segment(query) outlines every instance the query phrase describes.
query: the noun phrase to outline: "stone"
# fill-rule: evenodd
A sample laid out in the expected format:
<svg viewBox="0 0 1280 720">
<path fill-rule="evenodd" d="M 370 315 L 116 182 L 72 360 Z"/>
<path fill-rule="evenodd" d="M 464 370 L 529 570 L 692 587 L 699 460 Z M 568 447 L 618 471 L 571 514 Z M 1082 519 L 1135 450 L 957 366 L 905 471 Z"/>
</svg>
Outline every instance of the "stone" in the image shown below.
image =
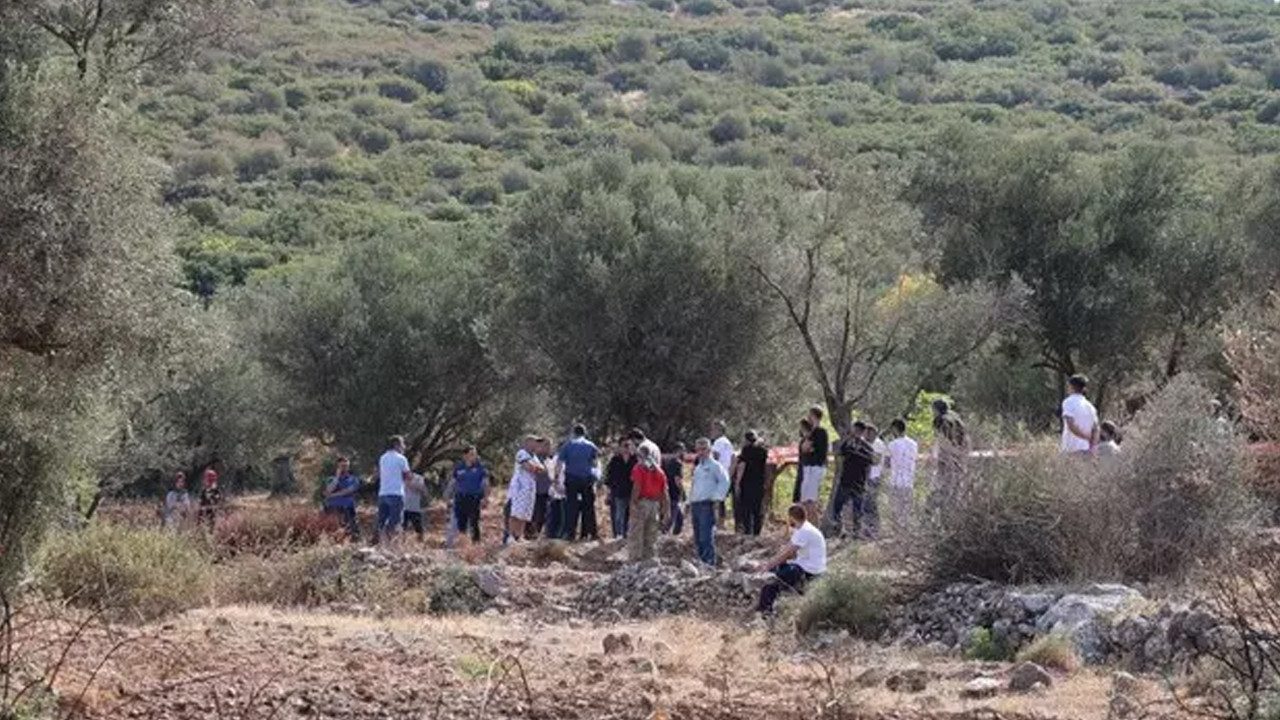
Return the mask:
<svg viewBox="0 0 1280 720">
<path fill-rule="evenodd" d="M 1126 695 L 1118 694 L 1111 697 L 1109 703 L 1109 710 L 1108 717 L 1120 720 L 1138 715 L 1141 709 L 1139 703 L 1135 700 Z"/>
<path fill-rule="evenodd" d="M 1062 596 L 1038 620 L 1036 626 L 1037 633 L 1042 635 L 1059 634 L 1070 639 L 1079 655 L 1085 662 L 1096 664 L 1105 661 L 1107 653 L 1106 640 L 1106 630 L 1109 619 L 1124 609 L 1142 600 L 1142 596 L 1134 590 L 1122 585 L 1094 585 L 1088 594 L 1070 594 Z"/>
<path fill-rule="evenodd" d="M 1141 682 L 1133 675 L 1127 672 L 1119 671 L 1112 674 L 1111 678 L 1113 693 L 1124 695 L 1134 695 L 1141 691 Z"/>
<path fill-rule="evenodd" d="M 622 633 L 617 634 L 609 633 L 604 638 L 602 642 L 604 655 L 609 655 L 632 654 L 634 647 L 630 634 Z"/>
<path fill-rule="evenodd" d="M 861 673 L 853 680 L 858 687 L 867 688 L 875 687 L 885 682 L 889 679 L 890 675 L 889 671 L 882 666 L 869 668 Z"/>
<path fill-rule="evenodd" d="M 490 598 L 494 598 L 501 594 L 502 590 L 502 580 L 499 574 L 494 570 L 490 568 L 483 568 L 476 571 L 475 579 L 476 584 L 483 593 Z"/>
<path fill-rule="evenodd" d="M 885 680 L 885 687 L 893 692 L 916 693 L 925 691 L 932 677 L 929 672 L 921 668 L 910 668 L 896 672 Z"/>
<path fill-rule="evenodd" d="M 999 681 L 993 678 L 980 677 L 970 681 L 964 685 L 960 691 L 960 697 L 964 699 L 983 699 L 993 697 L 999 693 L 1001 685 Z"/>
<path fill-rule="evenodd" d="M 1010 690 L 1017 692 L 1029 692 L 1038 685 L 1042 685 L 1047 688 L 1053 685 L 1053 678 L 1047 670 L 1038 664 L 1030 662 L 1024 662 L 1014 667 L 1010 673 L 1008 686 Z"/>
</svg>

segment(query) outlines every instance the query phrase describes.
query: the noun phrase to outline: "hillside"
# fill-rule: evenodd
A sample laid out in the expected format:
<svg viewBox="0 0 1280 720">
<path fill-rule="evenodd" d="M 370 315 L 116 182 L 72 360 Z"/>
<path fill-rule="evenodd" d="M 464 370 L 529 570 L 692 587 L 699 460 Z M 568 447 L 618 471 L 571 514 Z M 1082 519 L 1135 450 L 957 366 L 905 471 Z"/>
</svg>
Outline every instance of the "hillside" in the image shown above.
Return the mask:
<svg viewBox="0 0 1280 720">
<path fill-rule="evenodd" d="M 1230 167 L 1280 148 L 1280 60 L 1276 56 L 1280 9 L 1259 0 L 1211 2 L 981 2 L 738 0 L 576 2 L 571 0 L 392 1 L 289 0 L 254 9 L 233 49 L 208 55 L 184 76 L 148 76 L 135 97 L 147 146 L 172 165 L 165 201 L 191 219 L 191 231 L 180 247 L 191 288 L 206 296 L 258 269 L 376 233 L 378 228 L 498 217 L 542 172 L 601 148 L 623 148 L 637 161 L 660 160 L 701 166 L 788 167 L 807 172 L 832 157 L 873 151 L 907 158 L 941 129 L 957 123 L 982 126 L 1005 137 L 1039 134 L 1065 138 L 1075 152 L 1104 153 L 1146 138 L 1176 145 L 1200 165 Z"/>
</svg>

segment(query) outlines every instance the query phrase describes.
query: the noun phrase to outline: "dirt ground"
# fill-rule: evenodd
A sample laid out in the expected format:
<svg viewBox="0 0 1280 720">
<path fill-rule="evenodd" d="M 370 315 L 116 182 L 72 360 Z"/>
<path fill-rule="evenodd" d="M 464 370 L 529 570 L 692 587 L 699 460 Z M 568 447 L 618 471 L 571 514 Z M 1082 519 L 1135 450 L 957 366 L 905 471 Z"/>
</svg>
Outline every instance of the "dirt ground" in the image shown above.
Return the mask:
<svg viewBox="0 0 1280 720">
<path fill-rule="evenodd" d="M 834 635 L 818 643 L 798 638 L 787 628 L 748 623 L 749 608 L 726 608 L 720 613 L 613 622 L 585 619 L 564 605 L 573 588 L 597 578 L 618 562 L 615 543 L 576 553 L 573 566 L 537 555 L 533 547 L 501 550 L 493 523 L 485 546 L 447 553 L 442 550 L 442 512 L 435 511 L 427 544 L 407 543 L 407 551 L 442 560 L 506 564 L 506 577 L 534 594 L 534 601 L 489 610 L 480 615 L 437 617 L 398 612 L 394 607 L 357 615 L 328 608 L 280 609 L 252 606 L 205 607 L 163 622 L 140 626 L 59 626 L 64 637 L 81 631 L 55 684 L 64 716 L 100 720 L 139 718 L 151 720 L 328 718 L 332 720 L 538 718 L 549 720 L 656 720 L 898 718 L 903 720 L 1056 718 L 1090 720 L 1108 718 L 1111 670 L 1088 668 L 1056 676 L 1052 686 L 1023 694 L 1005 692 L 984 700 L 962 700 L 960 689 L 977 676 L 1005 679 L 1012 665 L 969 661 L 920 649 L 907 652 Z M 785 537 L 778 529 L 760 540 L 721 536 L 721 547 L 732 557 L 765 552 Z M 906 670 L 928 679 L 920 692 L 889 690 L 884 680 Z M 677 562 L 693 553 L 686 538 L 663 543 L 663 562 Z M 1162 688 L 1156 679 L 1143 679 L 1139 700 L 1162 708 Z M 874 567 L 886 554 L 874 545 L 862 548 L 858 560 Z M 606 644 L 622 645 L 608 654 Z"/>
</svg>

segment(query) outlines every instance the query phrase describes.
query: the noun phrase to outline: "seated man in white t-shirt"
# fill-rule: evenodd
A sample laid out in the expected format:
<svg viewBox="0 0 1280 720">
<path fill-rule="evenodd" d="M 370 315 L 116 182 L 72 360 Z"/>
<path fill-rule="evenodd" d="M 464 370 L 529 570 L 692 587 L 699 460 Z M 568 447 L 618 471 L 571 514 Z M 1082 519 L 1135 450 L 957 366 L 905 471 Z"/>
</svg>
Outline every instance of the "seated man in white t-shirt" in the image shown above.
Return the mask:
<svg viewBox="0 0 1280 720">
<path fill-rule="evenodd" d="M 826 541 L 820 530 L 808 521 L 804 504 L 793 504 L 788 511 L 788 525 L 793 530 L 789 543 L 764 569 L 775 574 L 776 580 L 763 587 L 756 610 L 763 614 L 771 614 L 777 598 L 784 590 L 792 590 L 802 594 L 807 583 L 825 572 L 827 562 Z"/>
</svg>

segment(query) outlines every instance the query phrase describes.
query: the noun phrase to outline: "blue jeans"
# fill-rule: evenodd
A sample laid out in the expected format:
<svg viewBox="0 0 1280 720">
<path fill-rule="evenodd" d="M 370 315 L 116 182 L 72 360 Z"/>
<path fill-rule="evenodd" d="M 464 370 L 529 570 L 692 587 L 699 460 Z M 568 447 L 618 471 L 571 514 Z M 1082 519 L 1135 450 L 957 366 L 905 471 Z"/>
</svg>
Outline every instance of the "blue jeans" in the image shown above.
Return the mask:
<svg viewBox="0 0 1280 720">
<path fill-rule="evenodd" d="M 716 514 L 717 504 L 713 501 L 699 501 L 690 504 L 691 519 L 698 558 L 705 564 L 714 566 L 716 562 L 716 557 L 714 536 L 716 523 Z"/>
<path fill-rule="evenodd" d="M 612 536 L 615 538 L 625 538 L 627 534 L 629 515 L 629 497 L 611 497 L 610 511 L 612 528 Z"/>
<path fill-rule="evenodd" d="M 379 497 L 378 504 L 378 514 L 377 527 L 380 532 L 394 533 L 402 524 L 404 500 L 403 496 L 397 495 L 384 495 Z"/>
</svg>

